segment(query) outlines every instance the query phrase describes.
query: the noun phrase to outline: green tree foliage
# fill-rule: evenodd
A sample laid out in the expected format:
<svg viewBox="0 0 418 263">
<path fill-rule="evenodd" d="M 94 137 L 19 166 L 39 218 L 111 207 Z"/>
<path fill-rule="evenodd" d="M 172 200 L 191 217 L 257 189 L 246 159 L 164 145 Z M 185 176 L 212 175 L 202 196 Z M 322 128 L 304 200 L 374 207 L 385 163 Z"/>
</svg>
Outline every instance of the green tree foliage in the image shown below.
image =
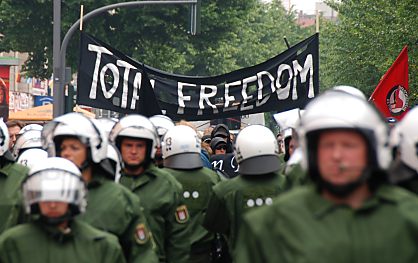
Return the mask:
<svg viewBox="0 0 418 263">
<path fill-rule="evenodd" d="M 259 63 L 282 52 L 287 48 L 283 39 L 285 35 L 292 46 L 313 33 L 311 29 L 302 29 L 295 24 L 295 13 L 286 11 L 279 0 L 273 0 L 267 3 L 256 0 L 202 0 L 201 13 L 201 33 L 195 36 L 188 34 L 188 20 L 190 7 L 185 5 L 169 6 L 146 6 L 135 8 L 114 10 L 84 23 L 84 30 L 118 49 L 137 60 L 164 71 L 190 75 L 210 76 L 220 74 Z M 4 36 L 0 41 L 0 51 L 11 50 L 30 53 L 30 59 L 24 64 L 28 75 L 44 78 L 48 78 L 52 72 L 52 42 L 53 0 L 0 0 L 0 31 Z M 62 39 L 71 25 L 79 18 L 80 0 L 64 0 L 62 4 Z M 75 73 L 79 54 L 78 47 L 78 33 L 70 42 L 67 52 L 67 65 L 71 65 Z M 87 13 L 99 7 L 115 3 L 115 0 L 83 0 L 84 12 Z M 267 125 L 274 130 L 276 126 L 270 113 L 266 113 Z"/>
<path fill-rule="evenodd" d="M 418 2 L 414 0 L 347 0 L 337 1 L 331 0 L 327 2 L 339 12 L 337 23 L 324 23 L 321 32 L 321 89 L 330 87 L 339 84 L 353 85 L 363 90 L 367 95 L 371 95 L 380 79 L 389 68 L 405 45 L 409 46 L 409 79 L 412 101 L 417 101 L 418 75 L 418 33 L 417 26 Z"/>
<path fill-rule="evenodd" d="M 185 5 L 167 6 L 145 6 L 137 8 L 118 9 L 95 18 L 84 24 L 84 30 L 117 48 L 126 54 L 157 68 L 172 72 L 196 74 L 212 74 L 215 70 L 227 70 L 231 67 L 227 55 L 230 50 L 229 43 L 231 36 L 239 29 L 243 19 L 254 6 L 258 0 L 239 1 L 235 0 L 219 0 L 215 1 L 202 1 L 202 32 L 198 37 L 187 34 L 188 28 L 189 6 Z M 53 5 L 52 0 L 2 0 L 0 4 L 0 26 L 1 32 L 4 36 L 0 42 L 0 51 L 12 50 L 30 53 L 30 58 L 26 64 L 26 68 L 31 75 L 42 77 L 48 77 L 52 71 L 52 27 Z M 80 1 L 74 0 L 62 1 L 62 37 L 79 17 Z M 76 36 L 70 43 L 67 53 L 67 60 L 75 69 L 78 59 L 78 40 Z M 102 6 L 115 3 L 117 1 L 105 0 L 96 1 L 89 0 L 83 1 L 85 13 Z"/>
<path fill-rule="evenodd" d="M 287 49 L 282 37 L 286 35 L 292 45 L 309 34 L 294 24 L 294 13 L 287 13 L 278 0 L 267 4 L 254 0 L 220 0 L 212 1 L 202 0 L 201 17 L 201 34 L 194 36 L 188 34 L 189 5 L 167 6 L 146 6 L 135 8 L 114 10 L 84 23 L 84 30 L 115 47 L 131 57 L 157 68 L 170 72 L 192 75 L 215 75 L 258 63 Z M 12 50 L 31 53 L 26 65 L 29 74 L 40 77 L 49 77 L 52 71 L 52 27 L 53 5 L 52 0 L 2 0 L 0 4 L 0 26 L 3 37 L 0 42 L 0 51 Z M 79 17 L 80 1 L 74 0 L 62 1 L 62 38 L 69 28 Z M 75 70 L 78 60 L 78 35 L 71 40 L 67 53 L 67 61 Z M 83 1 L 85 13 L 105 5 L 115 3 L 115 0 Z"/>
</svg>

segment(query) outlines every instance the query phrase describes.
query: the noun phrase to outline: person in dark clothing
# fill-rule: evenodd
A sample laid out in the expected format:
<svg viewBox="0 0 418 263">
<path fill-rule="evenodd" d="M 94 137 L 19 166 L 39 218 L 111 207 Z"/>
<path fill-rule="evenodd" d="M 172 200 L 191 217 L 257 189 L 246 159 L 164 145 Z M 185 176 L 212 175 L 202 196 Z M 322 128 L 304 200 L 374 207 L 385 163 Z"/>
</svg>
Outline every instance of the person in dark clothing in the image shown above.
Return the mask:
<svg viewBox="0 0 418 263">
<path fill-rule="evenodd" d="M 233 153 L 227 153 L 227 143 L 224 138 L 218 137 L 214 137 L 211 141 L 211 148 L 213 152 L 210 158 L 210 162 L 212 165 L 212 169 L 216 171 L 221 171 L 223 175 L 227 178 L 232 178 L 238 175 L 238 165 L 236 161 Z"/>
<path fill-rule="evenodd" d="M 230 134 L 228 127 L 224 124 L 219 124 L 215 126 L 211 133 L 211 135 L 212 139 L 218 137 L 223 138 L 226 142 L 226 153 L 233 153 L 233 145 L 230 138 L 231 137 Z"/>
</svg>

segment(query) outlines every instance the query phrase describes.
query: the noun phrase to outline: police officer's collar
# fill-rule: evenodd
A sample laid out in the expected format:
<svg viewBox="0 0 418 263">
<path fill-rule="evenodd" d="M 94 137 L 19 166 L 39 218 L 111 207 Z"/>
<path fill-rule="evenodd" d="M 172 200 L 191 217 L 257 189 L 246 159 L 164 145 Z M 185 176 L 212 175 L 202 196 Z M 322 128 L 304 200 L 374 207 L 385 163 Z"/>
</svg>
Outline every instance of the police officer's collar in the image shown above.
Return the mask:
<svg viewBox="0 0 418 263">
<path fill-rule="evenodd" d="M 0 175 L 4 175 L 4 176 L 8 177 L 10 173 L 13 173 L 13 171 L 18 171 L 20 174 L 22 170 L 18 169 L 14 169 L 18 167 L 18 166 L 23 168 L 24 169 L 28 170 L 25 166 L 18 164 L 13 161 L 11 161 L 0 156 Z M 23 173 L 22 176 L 24 175 Z"/>
<path fill-rule="evenodd" d="M 156 177 L 159 169 L 160 169 L 162 168 L 158 168 L 154 163 L 150 163 L 145 169 L 144 173 L 142 174 L 144 175 L 153 176 L 151 177 Z"/>
<path fill-rule="evenodd" d="M 4 156 L 0 156 L 0 167 L 3 167 L 9 164 L 14 163 L 15 163 L 15 160 L 13 156 L 10 152 L 11 151 L 7 151 L 2 155 Z"/>
<path fill-rule="evenodd" d="M 409 167 L 399 159 L 394 160 L 388 170 L 389 177 L 389 181 L 394 184 L 400 184 L 407 181 L 417 177 L 417 171 Z"/>
<path fill-rule="evenodd" d="M 157 171 L 162 168 L 158 168 L 154 163 L 149 163 L 145 168 L 143 173 L 138 175 L 126 173 L 126 169 L 122 171 L 121 172 L 122 176 L 124 176 L 132 178 L 137 178 L 142 177 L 140 176 L 147 174 L 145 175 L 150 175 L 154 177 L 157 175 L 155 174 L 159 172 Z"/>
<path fill-rule="evenodd" d="M 157 177 L 158 169 L 161 169 L 152 164 L 150 164 L 147 168 L 142 174 L 138 175 L 130 175 L 125 172 L 122 173 L 122 177 L 120 179 L 121 184 L 126 183 L 130 185 L 131 190 L 135 189 L 138 187 L 148 183 L 148 182 L 152 180 L 151 178 L 153 178 Z"/>
<path fill-rule="evenodd" d="M 350 209 L 358 213 L 364 212 L 370 210 L 377 208 L 381 203 L 396 203 L 400 201 L 400 198 L 397 196 L 392 194 L 388 186 L 382 185 L 377 188 L 375 192 L 372 193 L 372 196 L 363 203 L 360 208 L 354 209 L 349 207 L 348 205 L 335 203 L 322 197 L 314 185 L 310 185 L 311 191 L 310 190 L 311 195 L 308 196 L 306 200 L 307 200 L 308 206 L 315 217 L 319 220 L 332 213 L 338 209 Z"/>
<path fill-rule="evenodd" d="M 41 222 L 40 220 L 36 220 L 34 223 L 38 225 L 42 230 L 46 232 L 47 235 L 51 237 L 55 240 L 60 243 L 63 243 L 73 238 L 73 232 L 71 227 L 72 225 L 72 220 L 70 220 L 69 219 L 67 228 L 64 230 L 61 229 L 56 226 L 52 226 Z"/>
<path fill-rule="evenodd" d="M 91 181 L 87 183 L 87 188 L 89 189 L 98 187 L 102 185 L 105 181 L 105 180 L 109 180 L 108 179 L 101 175 L 94 173 L 93 174 Z"/>
</svg>

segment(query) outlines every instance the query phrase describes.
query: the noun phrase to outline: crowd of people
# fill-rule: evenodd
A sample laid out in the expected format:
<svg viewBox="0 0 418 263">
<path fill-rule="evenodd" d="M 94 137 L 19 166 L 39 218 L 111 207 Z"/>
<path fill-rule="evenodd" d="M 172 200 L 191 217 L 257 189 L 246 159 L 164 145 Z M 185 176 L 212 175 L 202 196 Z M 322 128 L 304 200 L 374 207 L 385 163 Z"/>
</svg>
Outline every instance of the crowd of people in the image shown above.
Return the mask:
<svg viewBox="0 0 418 263">
<path fill-rule="evenodd" d="M 168 262 L 179 263 L 278 262 L 416 262 L 418 258 L 418 108 L 412 108 L 400 122 L 386 121 L 360 91 L 352 87 L 336 87 L 314 98 L 294 120 L 277 135 L 263 125 L 249 125 L 233 135 L 226 125 L 219 124 L 201 133 L 187 121 L 175 123 L 165 115 L 157 115 L 150 118 L 133 114 L 118 119 L 91 119 L 79 113 L 69 113 L 58 117 L 44 125 L 32 124 L 24 126 L 18 121 L 0 122 L 0 262 Z"/>
</svg>

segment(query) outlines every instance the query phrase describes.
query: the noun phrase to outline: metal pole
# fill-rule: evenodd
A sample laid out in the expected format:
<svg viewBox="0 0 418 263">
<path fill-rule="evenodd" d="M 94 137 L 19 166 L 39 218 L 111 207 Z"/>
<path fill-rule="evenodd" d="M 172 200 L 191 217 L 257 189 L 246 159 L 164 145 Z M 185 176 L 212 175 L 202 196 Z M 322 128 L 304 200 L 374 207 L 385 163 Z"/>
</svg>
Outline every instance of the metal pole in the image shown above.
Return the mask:
<svg viewBox="0 0 418 263">
<path fill-rule="evenodd" d="M 287 47 L 289 50 L 290 46 L 289 43 L 286 37 L 287 36 L 284 36 L 284 40 Z"/>
<path fill-rule="evenodd" d="M 70 40 L 73 35 L 77 30 L 80 24 L 80 19 L 73 24 L 66 34 L 62 42 L 60 53 L 60 77 L 62 81 L 59 86 L 62 103 L 56 104 L 55 102 L 55 98 L 54 96 L 54 117 L 56 117 L 64 114 L 64 84 L 65 75 L 66 51 L 67 47 Z M 126 2 L 108 5 L 94 10 L 86 14 L 83 18 L 83 23 L 87 22 L 92 18 L 110 10 L 118 8 L 123 8 L 155 4 L 155 5 L 176 4 L 197 4 L 197 0 L 181 0 L 177 1 L 171 0 L 173 1 L 136 1 Z M 81 86 L 76 88 L 82 88 Z M 58 111 L 55 111 L 56 107 Z"/>
<path fill-rule="evenodd" d="M 54 101 L 53 106 L 53 115 L 58 117 L 61 113 L 61 108 L 64 109 L 64 93 L 62 87 L 61 89 L 61 84 L 64 80 L 60 78 L 61 76 L 61 72 L 64 69 L 59 67 L 61 66 L 60 62 L 60 47 L 61 39 L 60 35 L 61 31 L 61 0 L 54 0 L 53 5 L 53 97 Z"/>
<path fill-rule="evenodd" d="M 320 15 L 318 10 L 316 10 L 316 33 L 319 33 L 319 29 L 320 25 L 319 23 L 320 19 Z"/>
</svg>

